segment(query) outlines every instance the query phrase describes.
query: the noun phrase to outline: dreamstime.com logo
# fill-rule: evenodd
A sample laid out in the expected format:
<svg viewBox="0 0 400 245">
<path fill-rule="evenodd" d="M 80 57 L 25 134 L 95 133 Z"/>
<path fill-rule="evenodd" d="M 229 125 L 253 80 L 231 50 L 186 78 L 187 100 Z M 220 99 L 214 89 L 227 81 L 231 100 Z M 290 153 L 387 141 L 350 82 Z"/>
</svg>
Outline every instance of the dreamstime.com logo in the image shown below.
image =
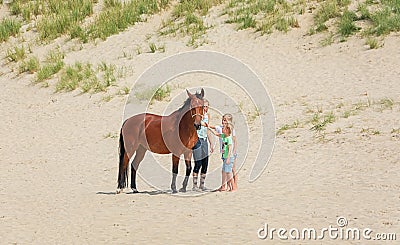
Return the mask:
<svg viewBox="0 0 400 245">
<path fill-rule="evenodd" d="M 156 91 L 171 82 L 180 82 L 178 77 L 191 76 L 190 85 L 178 85 L 181 95 L 186 95 L 186 89 L 192 92 L 201 90 L 200 81 L 201 74 L 213 75 L 225 79 L 223 86 L 228 87 L 234 87 L 241 91 L 254 107 L 253 113 L 260 123 L 251 129 L 246 120 L 235 131 L 243 130 L 245 136 L 240 139 L 240 147 L 246 145 L 247 149 L 240 149 L 238 153 L 240 157 L 238 165 L 247 164 L 249 170 L 248 181 L 253 182 L 260 176 L 265 169 L 272 154 L 275 140 L 275 114 L 271 99 L 265 87 L 264 83 L 254 71 L 247 65 L 233 57 L 219 52 L 202 50 L 180 53 L 161 60 L 150 67 L 136 80 L 131 90 L 125 106 L 124 119 L 134 115 L 150 112 L 151 99 L 141 99 L 139 95 L 145 94 L 149 91 Z M 146 183 L 159 190 L 164 191 L 168 188 L 171 177 L 170 167 L 166 168 L 166 163 L 157 162 L 156 156 L 141 163 L 138 169 L 138 174 Z M 210 83 L 205 89 L 205 97 L 215 109 L 219 110 L 220 114 L 240 111 L 235 119 L 246 118 L 246 113 L 240 110 L 243 97 L 236 99 Z M 250 148 L 254 153 L 255 159 L 245 162 Z M 229 110 L 225 112 L 222 107 L 218 108 L 217 104 L 224 102 L 229 105 Z M 250 138 L 248 132 L 257 130 L 256 138 Z M 184 177 L 181 170 L 178 175 L 177 186 Z M 168 105 L 172 107 L 174 101 L 170 101 Z M 192 191 L 184 195 L 190 195 Z M 206 178 L 210 180 L 212 176 Z"/>
<path fill-rule="evenodd" d="M 271 240 L 275 239 L 286 240 L 322 240 L 326 238 L 333 240 L 366 240 L 389 241 L 396 241 L 396 233 L 375 233 L 372 229 L 368 228 L 357 228 L 348 226 L 348 220 L 344 217 L 338 217 L 336 222 L 337 226 L 330 225 L 326 227 L 320 229 L 310 228 L 304 228 L 300 229 L 296 228 L 292 228 L 288 229 L 284 228 L 275 228 L 269 227 L 267 223 L 257 231 L 257 235 L 259 239 L 265 240 L 267 239 Z"/>
</svg>

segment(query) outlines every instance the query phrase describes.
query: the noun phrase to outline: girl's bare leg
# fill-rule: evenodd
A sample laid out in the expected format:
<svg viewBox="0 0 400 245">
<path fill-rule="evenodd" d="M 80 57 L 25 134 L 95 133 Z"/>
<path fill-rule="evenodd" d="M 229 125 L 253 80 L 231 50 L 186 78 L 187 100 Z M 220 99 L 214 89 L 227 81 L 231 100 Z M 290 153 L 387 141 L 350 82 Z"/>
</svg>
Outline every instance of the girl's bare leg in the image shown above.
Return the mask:
<svg viewBox="0 0 400 245">
<path fill-rule="evenodd" d="M 220 191 L 226 191 L 226 174 L 223 170 L 222 172 L 222 182 L 221 187 L 217 190 Z"/>
<path fill-rule="evenodd" d="M 233 182 L 233 189 L 231 190 L 237 190 L 237 183 L 238 179 L 236 169 L 236 158 L 233 163 L 232 174 L 233 172 L 233 179 L 232 184 Z"/>
<path fill-rule="evenodd" d="M 232 173 L 226 173 L 227 189 L 228 191 L 232 191 L 233 189 L 233 178 Z"/>
</svg>

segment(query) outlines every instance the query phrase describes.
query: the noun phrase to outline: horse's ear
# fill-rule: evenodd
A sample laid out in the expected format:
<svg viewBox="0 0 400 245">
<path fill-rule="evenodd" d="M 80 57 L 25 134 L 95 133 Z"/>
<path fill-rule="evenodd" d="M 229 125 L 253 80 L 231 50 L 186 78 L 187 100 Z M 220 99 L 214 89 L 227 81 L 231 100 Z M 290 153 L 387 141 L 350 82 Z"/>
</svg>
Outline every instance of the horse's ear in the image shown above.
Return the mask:
<svg viewBox="0 0 400 245">
<path fill-rule="evenodd" d="M 202 87 L 201 92 L 201 96 L 203 99 L 204 95 L 204 89 Z"/>
<path fill-rule="evenodd" d="M 191 94 L 186 88 L 187 95 L 191 98 L 193 95 L 194 94 Z"/>
</svg>

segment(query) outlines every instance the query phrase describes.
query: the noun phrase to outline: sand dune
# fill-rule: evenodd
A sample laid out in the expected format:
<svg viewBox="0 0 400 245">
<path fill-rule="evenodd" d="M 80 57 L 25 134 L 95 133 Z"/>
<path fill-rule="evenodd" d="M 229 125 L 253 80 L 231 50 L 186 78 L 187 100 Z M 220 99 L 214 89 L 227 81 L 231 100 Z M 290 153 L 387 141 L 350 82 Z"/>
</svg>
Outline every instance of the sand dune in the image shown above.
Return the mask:
<svg viewBox="0 0 400 245">
<path fill-rule="evenodd" d="M 123 86 L 131 87 L 140 74 L 157 61 L 177 53 L 192 50 L 181 37 L 158 36 L 156 32 L 164 16 L 160 14 L 96 44 L 80 44 L 60 38 L 56 42 L 66 54 L 65 62 L 72 65 L 75 61 L 95 63 L 103 61 L 125 69 L 125 74 L 109 92 L 114 97 L 108 102 L 104 101 L 105 94 L 53 93 L 57 77 L 49 81 L 48 89 L 32 83 L 33 75 L 12 72 L 14 66 L 5 59 L 6 50 L 19 40 L 15 39 L 1 44 L 0 93 L 0 111 L 2 127 L 0 141 L 1 167 L 0 238 L 1 244 L 99 244 L 109 243 L 126 244 L 165 243 L 169 244 L 225 242 L 240 244 L 251 244 L 265 242 L 257 237 L 257 231 L 267 223 L 269 227 L 286 229 L 312 227 L 319 230 L 330 225 L 335 226 L 339 215 L 348 219 L 348 227 L 373 229 L 371 236 L 378 232 L 400 233 L 399 203 L 400 199 L 399 164 L 400 93 L 399 80 L 400 55 L 398 34 L 392 34 L 385 38 L 383 48 L 368 50 L 359 38 L 351 38 L 346 42 L 320 47 L 318 37 L 303 36 L 308 30 L 300 28 L 286 34 L 275 33 L 267 37 L 248 31 L 236 31 L 232 25 L 226 24 L 216 15 L 208 21 L 219 24 L 207 31 L 208 42 L 197 49 L 222 52 L 237 58 L 253 69 L 261 78 L 271 97 L 276 112 L 276 132 L 285 125 L 297 125 L 278 134 L 273 154 L 265 172 L 253 183 L 248 182 L 248 176 L 257 153 L 246 139 L 239 139 L 241 145 L 250 145 L 240 173 L 239 191 L 232 193 L 212 193 L 195 197 L 184 197 L 158 192 L 139 178 L 137 185 L 141 193 L 115 195 L 118 166 L 118 137 L 127 97 L 114 94 Z M 176 78 L 169 101 L 157 102 L 151 110 L 165 108 L 173 102 L 179 105 L 182 100 L 173 98 L 184 92 L 186 87 L 209 86 L 224 87 L 226 82 L 201 73 Z M 213 123 L 219 123 L 219 111 L 230 110 L 240 116 L 239 104 L 248 105 L 239 90 L 226 88 L 236 104 L 229 107 L 215 106 Z M 216 153 L 211 156 L 210 168 L 212 173 L 206 181 L 211 188 L 219 185 L 220 156 Z M 311 130 L 313 116 L 320 111 L 321 118 L 331 113 L 335 118 L 321 133 Z M 165 46 L 165 52 L 147 53 L 150 41 Z M 33 47 L 33 52 L 42 57 L 56 45 Z M 255 121 L 249 124 L 251 138 L 259 129 Z M 167 170 L 171 167 L 169 157 L 160 157 Z M 322 243 L 335 243 L 339 241 L 327 238 Z M 163 180 L 167 189 L 170 183 L 168 178 Z M 281 241 L 276 236 L 272 243 Z M 136 54 L 139 47 L 143 52 Z M 184 172 L 181 163 L 180 174 Z M 298 243 L 310 243 L 306 240 Z"/>
</svg>

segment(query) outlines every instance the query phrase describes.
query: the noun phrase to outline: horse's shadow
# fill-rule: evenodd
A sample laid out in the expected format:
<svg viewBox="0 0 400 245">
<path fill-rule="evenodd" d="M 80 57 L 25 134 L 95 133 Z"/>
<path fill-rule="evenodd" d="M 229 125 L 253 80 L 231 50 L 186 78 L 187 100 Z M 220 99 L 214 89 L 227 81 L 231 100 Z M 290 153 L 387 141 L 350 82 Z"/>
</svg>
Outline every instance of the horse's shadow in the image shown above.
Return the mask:
<svg viewBox="0 0 400 245">
<path fill-rule="evenodd" d="M 130 192 L 125 193 L 123 194 L 132 195 L 147 194 L 149 195 L 172 194 L 172 190 L 156 190 L 152 191 L 148 191 Z M 100 191 L 95 194 L 100 195 L 117 195 L 115 191 L 111 192 L 106 192 Z M 120 195 L 119 193 L 118 195 Z"/>
</svg>

